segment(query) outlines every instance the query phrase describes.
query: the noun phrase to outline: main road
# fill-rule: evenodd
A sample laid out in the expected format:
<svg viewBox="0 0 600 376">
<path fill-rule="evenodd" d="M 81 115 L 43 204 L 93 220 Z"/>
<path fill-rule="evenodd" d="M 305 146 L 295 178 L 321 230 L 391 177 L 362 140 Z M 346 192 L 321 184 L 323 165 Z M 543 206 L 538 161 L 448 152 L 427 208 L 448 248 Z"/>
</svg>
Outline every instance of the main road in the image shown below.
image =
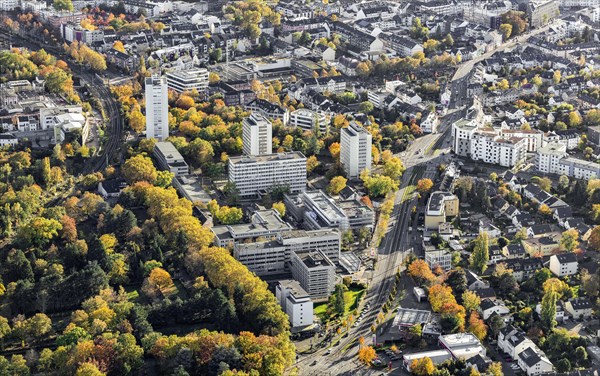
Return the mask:
<svg viewBox="0 0 600 376">
<path fill-rule="evenodd" d="M 367 374 L 371 371 L 362 367 L 357 360 L 358 337 L 365 337 L 365 344 L 370 344 L 372 335 L 371 329 L 394 284 L 396 272 L 401 268 L 404 259 L 413 249 L 415 237 L 408 229 L 413 225 L 411 215 L 413 206 L 417 205 L 417 197 L 413 193 L 413 186 L 422 177 L 434 178 L 437 165 L 445 161 L 445 157 L 450 149 L 451 137 L 451 126 L 461 115 L 460 109 L 469 102 L 467 87 L 470 74 L 477 63 L 491 57 L 494 53 L 515 47 L 517 43 L 525 42 L 529 37 L 547 30 L 548 26 L 527 33 L 512 41 L 504 43 L 474 59 L 465 62 L 459 65 L 451 82 L 452 95 L 448 113 L 442 120 L 438 133 L 427 135 L 415 140 L 405 151 L 403 160 L 406 170 L 402 177 L 400 187 L 395 196 L 395 205 L 389 222 L 390 226 L 378 250 L 376 267 L 368 288 L 367 295 L 360 309 L 368 302 L 370 306 L 360 324 L 350 329 L 348 335 L 342 338 L 328 355 L 324 347 L 312 354 L 300 358 L 296 364 L 301 375 L 357 375 L 363 373 Z"/>
</svg>

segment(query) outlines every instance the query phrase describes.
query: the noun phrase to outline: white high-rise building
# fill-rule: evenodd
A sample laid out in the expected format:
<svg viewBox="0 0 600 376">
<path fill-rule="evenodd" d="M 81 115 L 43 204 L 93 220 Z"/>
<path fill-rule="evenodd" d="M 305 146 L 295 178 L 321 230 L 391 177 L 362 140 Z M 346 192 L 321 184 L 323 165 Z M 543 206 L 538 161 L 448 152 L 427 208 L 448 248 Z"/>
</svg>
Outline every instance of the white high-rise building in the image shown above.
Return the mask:
<svg viewBox="0 0 600 376">
<path fill-rule="evenodd" d="M 153 138 L 159 141 L 165 141 L 169 136 L 168 113 L 168 87 L 166 78 L 162 78 L 158 76 L 146 77 L 145 84 L 146 118 L 146 134 L 147 138 Z"/>
<path fill-rule="evenodd" d="M 251 156 L 254 155 L 261 155 L 272 154 L 272 125 L 270 121 L 263 116 L 257 113 L 252 113 L 251 116 L 243 120 L 242 128 L 243 150 L 244 154 Z"/>
<path fill-rule="evenodd" d="M 345 171 L 348 179 L 357 179 L 364 169 L 371 169 L 372 135 L 356 122 L 351 122 L 348 127 L 341 129 L 340 160 Z"/>
</svg>

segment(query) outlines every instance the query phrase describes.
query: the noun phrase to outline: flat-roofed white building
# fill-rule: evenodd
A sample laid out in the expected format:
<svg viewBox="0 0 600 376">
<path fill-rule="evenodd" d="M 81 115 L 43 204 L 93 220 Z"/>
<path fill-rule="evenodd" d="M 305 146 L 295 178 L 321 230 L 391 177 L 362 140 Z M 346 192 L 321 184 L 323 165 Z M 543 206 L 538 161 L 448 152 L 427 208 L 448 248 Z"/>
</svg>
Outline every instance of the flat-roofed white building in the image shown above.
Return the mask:
<svg viewBox="0 0 600 376">
<path fill-rule="evenodd" d="M 251 198 L 256 198 L 272 189 L 279 187 L 284 187 L 288 188 L 290 193 L 297 193 L 305 190 L 306 186 L 306 157 L 300 152 L 283 153 L 255 156 L 244 156 L 230 157 L 228 164 L 228 173 L 229 181 L 234 183 L 239 192 L 240 197 L 244 199 Z"/>
<path fill-rule="evenodd" d="M 440 335 L 438 338 L 438 343 L 449 351 L 455 359 L 461 359 L 466 360 L 477 355 L 484 357 L 486 356 L 486 348 L 481 343 L 478 338 L 471 333 L 456 333 L 454 334 Z"/>
<path fill-rule="evenodd" d="M 281 280 L 276 287 L 276 297 L 280 305 L 289 317 L 292 330 L 302 328 L 313 324 L 314 317 L 313 310 L 313 303 L 309 295 L 302 287 L 298 281 L 292 280 Z"/>
<path fill-rule="evenodd" d="M 324 113 L 311 110 L 306 108 L 302 108 L 294 111 L 290 113 L 289 125 L 295 127 L 299 127 L 306 130 L 314 130 L 318 126 L 319 131 L 323 133 L 327 132 L 329 128 L 329 123 L 328 119 Z"/>
<path fill-rule="evenodd" d="M 272 154 L 272 123 L 262 115 L 258 113 L 253 113 L 242 121 L 242 132 L 243 148 L 244 154 L 249 156 L 266 155 Z"/>
<path fill-rule="evenodd" d="M 537 152 L 536 161 L 536 167 L 540 172 L 549 173 L 555 174 L 559 172 L 559 164 L 560 160 L 566 156 L 566 145 L 557 142 L 553 142 L 545 145 L 545 146 L 538 148 Z"/>
<path fill-rule="evenodd" d="M 195 90 L 199 92 L 202 92 L 207 90 L 209 82 L 209 73 L 207 69 L 203 68 L 198 68 L 187 70 L 170 72 L 166 74 L 167 83 L 169 88 L 179 93 Z"/>
<path fill-rule="evenodd" d="M 371 167 L 372 137 L 370 133 L 360 125 L 353 121 L 346 127 L 341 129 L 340 134 L 341 145 L 340 146 L 340 161 L 349 179 L 358 179 L 361 172 L 366 169 L 370 171 Z"/>
<path fill-rule="evenodd" d="M 176 176 L 180 176 L 189 174 L 189 168 L 183 157 L 171 142 L 157 142 L 154 147 L 153 154 L 157 161 L 157 162 L 160 169 L 172 172 Z"/>
</svg>

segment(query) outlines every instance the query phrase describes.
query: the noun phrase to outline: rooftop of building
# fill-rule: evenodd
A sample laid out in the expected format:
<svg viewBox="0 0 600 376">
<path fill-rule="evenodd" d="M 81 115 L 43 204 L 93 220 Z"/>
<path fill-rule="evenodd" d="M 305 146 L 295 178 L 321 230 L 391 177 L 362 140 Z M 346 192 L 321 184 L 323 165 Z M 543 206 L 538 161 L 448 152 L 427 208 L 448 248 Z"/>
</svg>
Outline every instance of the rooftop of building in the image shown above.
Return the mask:
<svg viewBox="0 0 600 376">
<path fill-rule="evenodd" d="M 243 155 L 239 156 L 234 156 L 229 158 L 229 164 L 255 163 L 263 163 L 284 160 L 291 160 L 295 159 L 299 160 L 306 159 L 306 158 L 301 152 L 297 151 L 290 152 L 269 154 L 257 156 L 247 156 Z"/>
<path fill-rule="evenodd" d="M 314 251 L 294 252 L 296 255 L 308 269 L 324 267 L 330 266 L 331 267 L 336 267 L 327 256 L 321 251 L 316 250 Z"/>
<path fill-rule="evenodd" d="M 279 286 L 280 284 L 281 288 L 285 288 L 289 293 L 291 293 L 296 300 L 302 298 L 310 298 L 310 296 L 302 287 L 298 281 L 291 279 L 287 279 L 289 280 L 283 280 L 279 281 Z"/>
</svg>

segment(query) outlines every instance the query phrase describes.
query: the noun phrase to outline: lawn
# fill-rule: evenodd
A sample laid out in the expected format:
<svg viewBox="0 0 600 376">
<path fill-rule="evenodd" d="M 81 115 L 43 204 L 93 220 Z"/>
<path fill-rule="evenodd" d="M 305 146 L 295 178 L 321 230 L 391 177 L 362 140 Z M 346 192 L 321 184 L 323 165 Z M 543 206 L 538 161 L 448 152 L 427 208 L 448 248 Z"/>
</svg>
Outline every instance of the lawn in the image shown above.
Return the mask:
<svg viewBox="0 0 600 376">
<path fill-rule="evenodd" d="M 348 290 L 344 292 L 345 312 L 344 316 L 347 316 L 357 308 L 361 298 L 365 291 L 364 287 L 353 286 L 348 288 Z M 328 321 L 327 310 L 328 302 L 322 302 L 314 305 L 313 311 L 314 315 L 318 316 L 323 322 Z"/>
</svg>

